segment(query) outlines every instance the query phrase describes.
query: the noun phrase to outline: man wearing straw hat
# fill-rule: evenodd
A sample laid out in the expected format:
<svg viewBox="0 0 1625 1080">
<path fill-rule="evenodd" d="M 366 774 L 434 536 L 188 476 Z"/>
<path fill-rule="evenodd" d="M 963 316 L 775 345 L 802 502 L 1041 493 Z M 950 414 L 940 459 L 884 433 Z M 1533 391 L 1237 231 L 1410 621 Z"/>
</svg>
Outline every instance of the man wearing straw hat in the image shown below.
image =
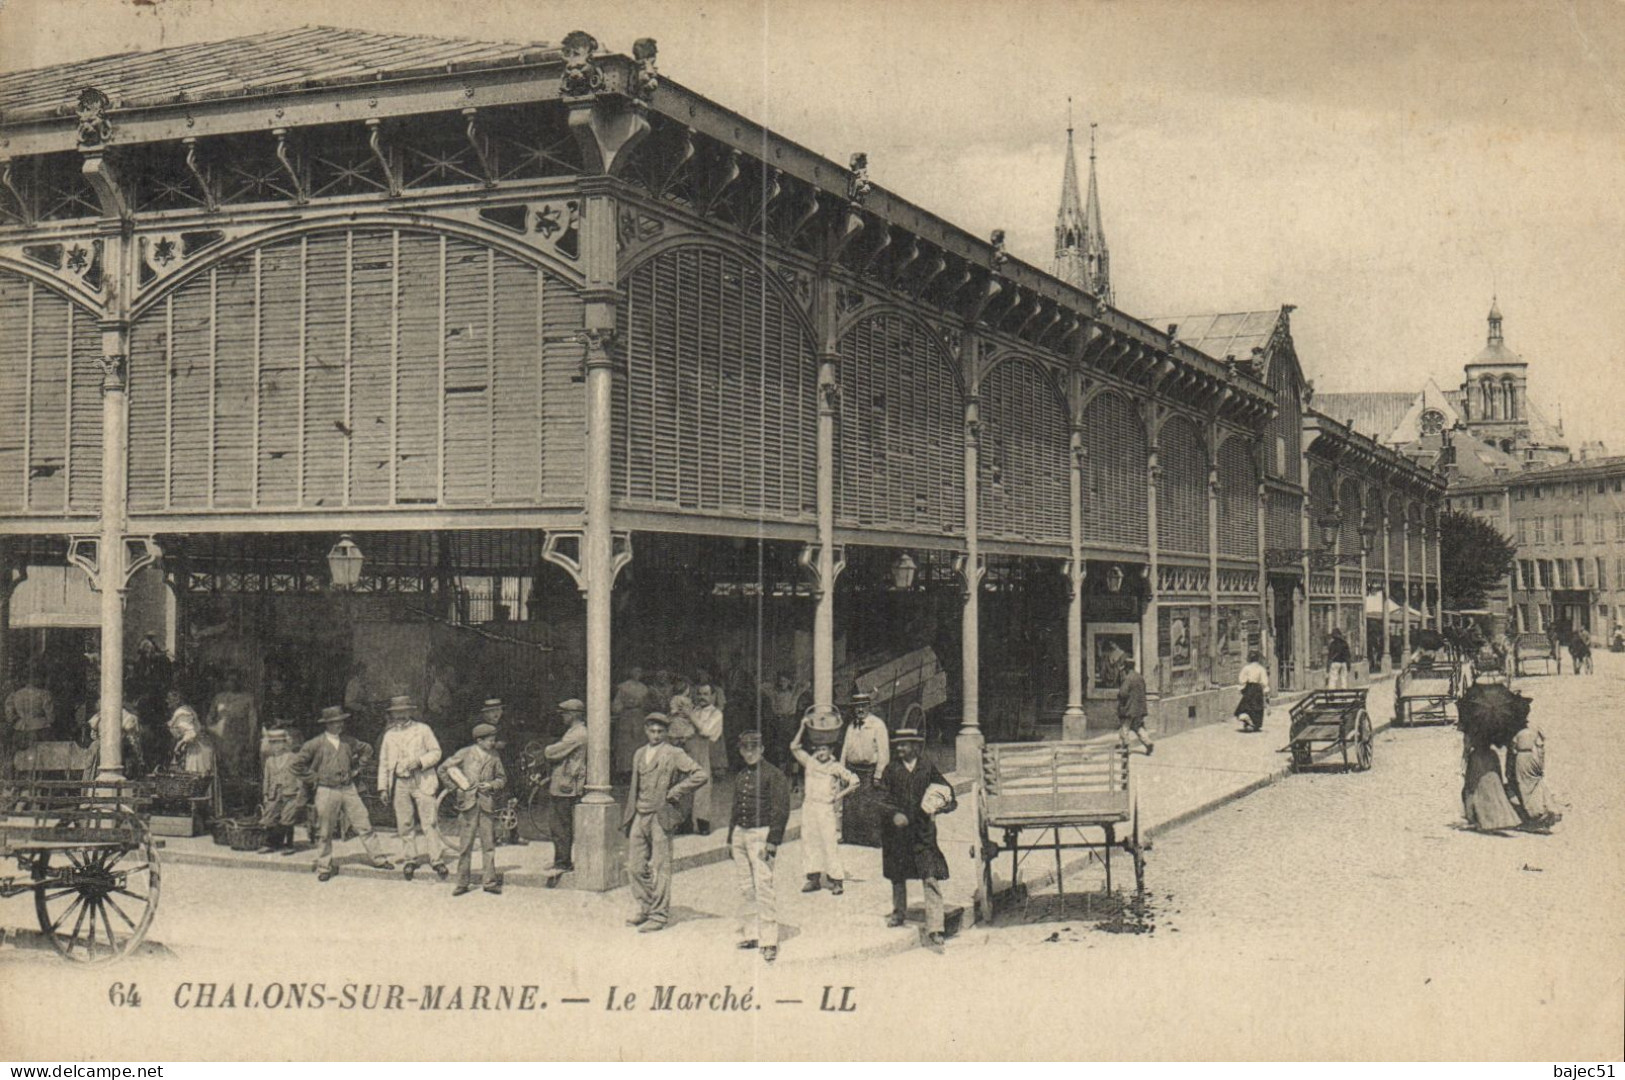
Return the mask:
<svg viewBox="0 0 1625 1080">
<path fill-rule="evenodd" d="M 949 878 L 949 867 L 938 843 L 935 814 L 955 809 L 952 790 L 936 767 L 920 758 L 924 737 L 915 729 L 899 729 L 892 738 L 897 757 L 890 762 L 880 780 L 880 798 L 889 817 L 883 832 L 883 874 L 892 884 L 893 909 L 886 922 L 889 927 L 905 926 L 907 906 L 907 881 L 918 878 L 922 883 L 928 940 L 933 947 L 941 947 L 944 937 L 944 907 L 940 882 Z M 946 800 L 939 794 L 946 788 Z M 927 798 L 933 787 L 937 792 Z"/>
<path fill-rule="evenodd" d="M 416 838 L 421 829 L 428 852 L 424 855 L 441 881 L 450 875 L 445 861 L 455 850 L 447 844 L 438 828 L 438 780 L 435 768 L 442 756 L 442 750 L 432 730 L 418 718 L 418 708 L 409 695 L 392 696 L 385 711 L 388 724 L 380 745 L 377 776 L 378 789 L 384 800 L 392 806 L 402 844 L 404 861 L 402 871 L 405 880 L 411 881 L 420 862 Z"/>
<path fill-rule="evenodd" d="M 885 722 L 870 710 L 873 699 L 872 692 L 857 688 L 850 697 L 851 722 L 841 746 L 840 763 L 859 778 L 859 788 L 840 810 L 841 838 L 846 843 L 878 848 L 882 842 L 882 813 L 876 802 L 873 789 L 879 782 L 891 760 L 888 731 Z"/>
<path fill-rule="evenodd" d="M 333 834 L 341 818 L 345 819 L 356 831 L 374 868 L 392 870 L 392 864 L 384 857 L 355 783 L 356 776 L 372 759 L 372 747 L 344 733 L 344 725 L 350 715 L 337 705 L 323 708 L 319 721 L 325 733 L 306 742 L 295 757 L 292 770 L 300 779 L 315 785 L 315 806 L 317 811 L 319 848 L 316 866 L 319 881 L 329 881 L 336 871 L 332 859 Z"/>
</svg>

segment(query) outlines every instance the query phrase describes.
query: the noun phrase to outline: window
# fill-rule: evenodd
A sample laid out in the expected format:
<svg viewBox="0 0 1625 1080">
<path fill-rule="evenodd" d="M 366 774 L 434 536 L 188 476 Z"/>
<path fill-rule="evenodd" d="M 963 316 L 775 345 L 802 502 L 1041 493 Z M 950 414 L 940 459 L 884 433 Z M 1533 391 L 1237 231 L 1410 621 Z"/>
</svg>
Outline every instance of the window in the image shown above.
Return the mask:
<svg viewBox="0 0 1625 1080">
<path fill-rule="evenodd" d="M 1615 564 L 1615 573 L 1614 578 L 1617 584 L 1620 588 L 1625 589 L 1625 557 L 1616 557 Z"/>
<path fill-rule="evenodd" d="M 527 620 L 533 577 L 510 577 L 466 576 L 456 578 L 458 597 L 458 621 L 466 625 Z"/>
<path fill-rule="evenodd" d="M 1583 544 L 1585 540 L 1585 517 L 1581 513 L 1572 515 L 1573 535 L 1572 542 L 1576 544 Z"/>
<path fill-rule="evenodd" d="M 1528 604 L 1519 604 L 1516 609 L 1516 613 L 1517 627 L 1519 632 L 1532 632 L 1531 609 Z"/>
<path fill-rule="evenodd" d="M 1587 578 L 1588 560 L 1582 558 L 1573 560 L 1574 572 L 1574 587 L 1581 589 L 1587 588 Z"/>
<path fill-rule="evenodd" d="M 1551 560 L 1537 560 L 1538 582 L 1539 588 L 1549 590 L 1552 586 L 1552 568 Z"/>
<path fill-rule="evenodd" d="M 1515 541 L 1520 546 L 1527 544 L 1527 531 L 1525 519 L 1517 519 L 1514 524 L 1515 530 Z"/>
<path fill-rule="evenodd" d="M 1563 543 L 1565 540 L 1564 532 L 1565 526 L 1565 521 L 1563 515 L 1559 514 L 1552 517 L 1552 539 L 1554 543 Z"/>
<path fill-rule="evenodd" d="M 1534 565 L 1532 560 L 1525 559 L 1518 562 L 1522 589 L 1528 590 L 1536 588 L 1536 581 L 1534 571 Z"/>
<path fill-rule="evenodd" d="M 1605 516 L 1601 513 L 1593 515 L 1591 527 L 1591 538 L 1594 543 L 1602 543 L 1606 541 L 1607 537 Z"/>
<path fill-rule="evenodd" d="M 1540 546 L 1546 542 L 1545 533 L 1545 519 L 1541 517 L 1532 518 L 1533 524 L 1533 543 Z"/>
<path fill-rule="evenodd" d="M 1568 589 L 1572 587 L 1572 577 L 1570 559 L 1559 559 L 1554 561 L 1556 566 L 1556 580 L 1558 589 Z"/>
<path fill-rule="evenodd" d="M 1537 630 L 1542 632 L 1551 625 L 1552 619 L 1552 607 L 1548 604 L 1539 604 L 1538 611 L 1540 618 Z"/>
<path fill-rule="evenodd" d="M 1619 493 L 1625 490 L 1625 480 L 1619 479 L 1615 479 L 1612 485 L 1612 489 L 1615 493 Z"/>
<path fill-rule="evenodd" d="M 1488 496 L 1488 507 L 1493 510 L 1499 509 L 1499 495 L 1491 494 L 1493 495 Z"/>
<path fill-rule="evenodd" d="M 1596 493 L 1600 494 L 1604 494 L 1606 490 L 1606 482 L 1599 480 L 1596 485 Z"/>
<path fill-rule="evenodd" d="M 1484 499 L 1482 495 L 1473 496 L 1473 510 L 1484 510 Z"/>
<path fill-rule="evenodd" d="M 1599 556 L 1596 560 L 1596 588 L 1600 591 L 1608 590 L 1607 560 Z"/>
<path fill-rule="evenodd" d="M 1516 491 L 1516 501 L 1525 501 L 1525 488 L 1519 487 Z"/>
<path fill-rule="evenodd" d="M 1533 489 L 1533 497 L 1537 500 L 1542 499 L 1542 489 L 1541 485 L 1535 485 Z"/>
<path fill-rule="evenodd" d="M 1616 511 L 1614 515 L 1614 539 L 1617 541 L 1625 541 L 1625 511 Z"/>
</svg>

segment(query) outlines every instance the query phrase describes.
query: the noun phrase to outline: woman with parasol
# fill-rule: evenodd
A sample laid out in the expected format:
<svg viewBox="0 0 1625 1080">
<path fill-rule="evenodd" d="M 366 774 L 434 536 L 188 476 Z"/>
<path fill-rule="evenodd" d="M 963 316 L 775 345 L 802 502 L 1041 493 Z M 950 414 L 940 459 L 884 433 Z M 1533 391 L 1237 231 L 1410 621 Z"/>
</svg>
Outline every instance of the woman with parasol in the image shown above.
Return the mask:
<svg viewBox="0 0 1625 1080">
<path fill-rule="evenodd" d="M 1458 701 L 1458 725 L 1463 733 L 1464 786 L 1462 794 L 1464 816 L 1468 825 L 1481 832 L 1500 832 L 1520 825 L 1523 821 L 1508 799 L 1497 747 L 1506 747 L 1526 724 L 1530 701 L 1502 684 L 1486 683 L 1471 686 Z"/>
</svg>

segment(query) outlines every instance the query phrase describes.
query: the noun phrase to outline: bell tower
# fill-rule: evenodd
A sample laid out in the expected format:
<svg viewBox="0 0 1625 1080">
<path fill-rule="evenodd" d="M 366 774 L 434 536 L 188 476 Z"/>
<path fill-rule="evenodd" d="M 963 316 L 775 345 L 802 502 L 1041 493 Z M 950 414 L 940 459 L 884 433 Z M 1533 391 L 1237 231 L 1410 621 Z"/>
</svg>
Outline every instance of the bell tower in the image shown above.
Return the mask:
<svg viewBox="0 0 1625 1080">
<path fill-rule="evenodd" d="M 1096 168 L 1095 125 L 1091 124 L 1087 202 L 1082 198 L 1075 158 L 1074 137 L 1069 101 L 1069 112 L 1062 192 L 1056 221 L 1054 273 L 1062 279 L 1098 297 L 1109 304 L 1114 302 L 1110 278 L 1110 258 L 1102 227 Z"/>
</svg>

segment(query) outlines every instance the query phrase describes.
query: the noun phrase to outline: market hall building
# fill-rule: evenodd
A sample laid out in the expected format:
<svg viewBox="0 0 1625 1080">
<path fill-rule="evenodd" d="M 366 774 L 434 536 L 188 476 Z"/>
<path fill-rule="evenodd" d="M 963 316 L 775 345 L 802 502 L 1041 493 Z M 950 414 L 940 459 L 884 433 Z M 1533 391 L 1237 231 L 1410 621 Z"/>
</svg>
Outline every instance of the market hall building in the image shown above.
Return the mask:
<svg viewBox="0 0 1625 1080">
<path fill-rule="evenodd" d="M 555 48 L 308 28 L 0 76 L 0 583 L 0 674 L 35 674 L 44 656 L 78 658 L 45 674 L 117 717 L 129 655 L 148 632 L 169 648 L 200 705 L 222 680 L 241 677 L 263 715 L 307 719 L 343 697 L 363 662 L 372 700 L 410 692 L 442 723 L 462 724 L 488 695 L 505 698 L 513 728 L 545 730 L 552 701 L 578 693 L 588 702 L 588 793 L 577 812 L 576 883 L 604 889 L 619 881 L 611 693 L 631 666 L 709 673 L 730 690 L 730 724 L 761 723 L 760 684 L 786 671 L 825 706 L 904 655 L 933 655 L 948 699 L 929 717 L 967 760 L 984 739 L 1073 735 L 1114 725 L 1112 679 L 1126 653 L 1144 668 L 1163 729 L 1228 715 L 1234 675 L 1251 647 L 1275 656 L 1286 685 L 1307 685 L 1320 624 L 1362 625 L 1373 592 L 1396 639 L 1435 613 L 1437 481 L 1404 459 L 1313 413 L 1290 339 L 1289 309 L 1179 329 L 1137 321 L 1093 293 L 1007 255 L 1001 232 L 978 238 L 870 183 L 861 153 L 837 165 L 660 75 L 652 40 L 612 55 L 579 31 Z M 104 724 L 103 770 L 119 770 L 118 724 Z"/>
</svg>

